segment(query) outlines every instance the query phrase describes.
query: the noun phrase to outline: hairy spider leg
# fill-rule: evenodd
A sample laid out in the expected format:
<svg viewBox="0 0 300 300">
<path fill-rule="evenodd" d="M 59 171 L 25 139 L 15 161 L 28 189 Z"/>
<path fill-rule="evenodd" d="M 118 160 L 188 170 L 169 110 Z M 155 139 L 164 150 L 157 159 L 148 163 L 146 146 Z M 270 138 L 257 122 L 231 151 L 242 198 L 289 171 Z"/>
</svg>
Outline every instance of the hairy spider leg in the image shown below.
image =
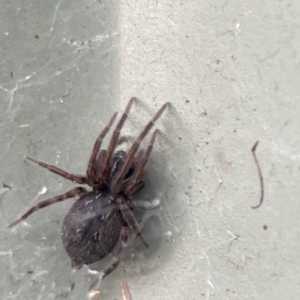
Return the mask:
<svg viewBox="0 0 300 300">
<path fill-rule="evenodd" d="M 149 248 L 149 245 L 143 236 L 138 227 L 138 223 L 132 211 L 128 205 L 126 198 L 122 195 L 119 195 L 116 200 L 117 200 L 118 206 L 123 218 L 126 222 L 128 226 L 129 227 L 133 229 L 135 233 L 140 239 L 144 245 L 148 248 Z"/>
<path fill-rule="evenodd" d="M 143 174 L 145 165 L 147 164 L 149 158 L 153 148 L 153 146 L 155 142 L 157 134 L 159 131 L 157 128 L 153 133 L 149 144 L 145 153 L 138 162 L 135 168 L 134 174 L 132 178 L 130 178 L 130 183 L 128 183 L 126 188 L 125 189 L 124 193 L 127 195 L 132 195 L 136 193 L 141 187 L 140 188 L 141 183 L 140 180 Z"/>
<path fill-rule="evenodd" d="M 132 182 L 138 168 L 140 162 L 143 158 L 146 150 L 142 149 L 138 151 L 137 155 L 135 155 L 128 170 L 128 172 L 123 180 L 120 185 L 120 190 L 122 190 L 125 195 L 129 196 L 133 194 L 128 194 L 127 191 L 127 186 L 131 186 L 132 184 Z M 144 186 L 144 182 L 143 181 L 139 181 L 138 188 L 136 185 L 136 191 L 142 190 Z"/>
<path fill-rule="evenodd" d="M 87 180 L 84 176 L 80 176 L 69 173 L 55 166 L 44 162 L 33 157 L 28 156 L 27 159 L 37 164 L 42 167 L 47 169 L 52 172 L 61 176 L 78 184 L 84 184 L 88 181 Z"/>
<path fill-rule="evenodd" d="M 97 167 L 96 164 L 97 158 L 102 142 L 103 138 L 105 137 L 115 120 L 117 116 L 117 111 L 112 117 L 109 122 L 107 126 L 103 129 L 95 142 L 91 156 L 89 162 L 87 170 L 87 176 L 89 185 L 91 185 L 92 186 L 94 182 L 98 182 L 96 180 L 96 171 Z"/>
<path fill-rule="evenodd" d="M 115 179 L 112 184 L 112 191 L 117 192 L 119 192 L 122 184 L 122 182 L 127 173 L 130 166 L 132 160 L 139 147 L 140 144 L 144 138 L 153 126 L 157 120 L 162 114 L 166 108 L 168 104 L 168 102 L 163 105 L 145 127 L 138 137 L 134 142 L 131 147 L 126 157 L 126 159 L 122 168 L 118 174 L 117 174 Z"/>
<path fill-rule="evenodd" d="M 102 172 L 104 166 L 106 155 L 107 157 L 107 150 L 103 149 L 99 152 L 99 155 L 97 156 L 96 165 L 96 174 L 95 178 L 99 178 L 99 177 Z"/>
<path fill-rule="evenodd" d="M 29 217 L 31 214 L 40 209 L 46 207 L 55 203 L 63 201 L 67 199 L 72 198 L 76 196 L 80 196 L 88 192 L 87 191 L 86 189 L 81 187 L 77 187 L 61 195 L 56 196 L 54 197 L 40 202 L 31 208 L 23 215 L 17 220 L 10 224 L 9 227 L 10 228 L 18 224 Z"/>
<path fill-rule="evenodd" d="M 108 268 L 104 271 L 104 275 L 103 275 L 102 279 L 104 278 L 112 272 L 117 268 L 120 262 L 121 254 L 124 248 L 126 248 L 127 244 L 128 236 L 129 232 L 129 228 L 127 226 L 123 226 L 125 227 L 122 227 L 120 235 L 121 237 L 121 242 L 116 252 L 115 257 L 116 261 Z"/>
<path fill-rule="evenodd" d="M 110 165 L 112 156 L 113 156 L 115 149 L 118 144 L 118 143 L 120 132 L 128 116 L 128 114 L 132 106 L 132 105 L 136 98 L 132 97 L 129 101 L 125 110 L 114 131 L 108 148 L 107 151 L 107 155 L 104 167 L 101 176 L 100 182 L 107 182 L 107 177 L 108 179 Z"/>
</svg>

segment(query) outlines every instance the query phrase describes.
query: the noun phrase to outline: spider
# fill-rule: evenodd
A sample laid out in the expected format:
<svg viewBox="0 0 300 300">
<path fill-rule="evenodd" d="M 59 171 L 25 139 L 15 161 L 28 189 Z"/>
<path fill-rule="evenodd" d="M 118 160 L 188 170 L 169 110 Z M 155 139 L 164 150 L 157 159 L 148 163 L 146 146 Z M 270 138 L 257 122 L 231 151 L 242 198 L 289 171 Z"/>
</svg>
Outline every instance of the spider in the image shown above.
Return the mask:
<svg viewBox="0 0 300 300">
<path fill-rule="evenodd" d="M 117 248 L 115 260 L 104 272 L 103 278 L 115 270 L 119 264 L 122 251 L 126 246 L 130 229 L 131 228 L 148 249 L 149 245 L 141 233 L 130 203 L 130 197 L 144 188 L 144 182 L 145 168 L 152 150 L 158 132 L 157 128 L 152 135 L 147 150 L 139 149 L 140 144 L 153 126 L 156 121 L 162 114 L 169 103 L 164 104 L 147 124 L 133 143 L 128 152 L 122 150 L 116 151 L 117 146 L 124 141 L 124 137 L 120 136 L 121 129 L 136 98 L 130 98 L 126 108 L 114 130 L 107 150 L 101 149 L 102 141 L 117 118 L 117 112 L 112 116 L 108 124 L 102 131 L 95 142 L 85 176 L 79 176 L 65 171 L 53 165 L 44 162 L 32 157 L 26 157 L 31 161 L 46 169 L 78 184 L 86 184 L 93 188 L 91 192 L 82 187 L 77 187 L 65 193 L 37 203 L 18 219 L 8 226 L 13 227 L 29 217 L 33 213 L 40 209 L 61 201 L 78 196 L 78 200 L 74 203 L 64 219 L 62 229 L 62 239 L 63 245 L 72 262 L 72 267 L 79 268 L 86 264 L 90 264 L 102 259 L 111 252 L 121 238 L 121 242 Z"/>
</svg>

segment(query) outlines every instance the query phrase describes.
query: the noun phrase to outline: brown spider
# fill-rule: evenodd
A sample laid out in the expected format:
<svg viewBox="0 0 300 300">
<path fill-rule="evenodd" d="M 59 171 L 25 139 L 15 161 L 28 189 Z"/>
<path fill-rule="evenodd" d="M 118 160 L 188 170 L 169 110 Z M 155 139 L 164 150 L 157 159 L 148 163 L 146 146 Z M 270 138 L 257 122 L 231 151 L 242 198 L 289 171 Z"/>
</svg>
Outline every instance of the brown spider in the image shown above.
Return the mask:
<svg viewBox="0 0 300 300">
<path fill-rule="evenodd" d="M 86 176 L 78 176 L 67 172 L 53 165 L 48 164 L 32 157 L 28 157 L 28 159 L 46 169 L 78 184 L 86 184 L 92 187 L 92 192 L 82 187 L 77 187 L 63 194 L 40 202 L 31 208 L 20 218 L 8 226 L 13 227 L 29 217 L 33 213 L 40 209 L 53 204 L 77 196 L 81 196 L 73 205 L 64 219 L 62 229 L 62 239 L 64 247 L 72 261 L 72 267 L 80 267 L 84 264 L 90 264 L 103 258 L 110 253 L 121 236 L 121 242 L 116 252 L 116 261 L 104 271 L 103 278 L 116 269 L 120 261 L 120 255 L 126 245 L 129 229 L 133 229 L 144 245 L 148 248 L 148 244 L 139 230 L 137 221 L 129 204 L 131 196 L 144 188 L 144 169 L 152 150 L 158 130 L 154 130 L 149 144 L 146 150 L 139 150 L 140 144 L 144 138 L 167 107 L 168 103 L 163 105 L 145 127 L 134 142 L 128 152 L 122 151 L 116 151 L 116 147 L 125 139 L 119 135 L 121 130 L 135 99 L 131 98 L 113 133 L 107 150 L 100 150 L 102 141 L 117 117 L 117 112 L 113 115 L 108 124 L 102 131 L 96 141 L 89 161 Z"/>
</svg>

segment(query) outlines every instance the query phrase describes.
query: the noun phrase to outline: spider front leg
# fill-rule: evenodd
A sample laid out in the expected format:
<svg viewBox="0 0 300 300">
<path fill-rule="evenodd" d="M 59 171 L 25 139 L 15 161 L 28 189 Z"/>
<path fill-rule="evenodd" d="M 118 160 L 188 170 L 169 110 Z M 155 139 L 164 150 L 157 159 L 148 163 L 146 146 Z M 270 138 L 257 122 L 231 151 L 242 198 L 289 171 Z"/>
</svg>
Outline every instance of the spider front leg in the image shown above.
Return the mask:
<svg viewBox="0 0 300 300">
<path fill-rule="evenodd" d="M 107 126 L 103 129 L 95 142 L 91 156 L 89 162 L 87 171 L 87 175 L 89 183 L 92 187 L 92 183 L 96 181 L 97 164 L 96 163 L 98 155 L 102 142 L 103 138 L 105 137 L 108 132 L 110 128 L 114 122 L 117 116 L 117 111 L 112 117 L 109 122 Z"/>
<path fill-rule="evenodd" d="M 107 150 L 102 149 L 99 154 L 96 161 L 96 174 L 95 178 L 99 178 L 102 173 L 104 165 L 107 155 Z M 96 180 L 95 183 L 97 183 Z"/>
<path fill-rule="evenodd" d="M 125 177 L 130 167 L 132 161 L 142 141 L 154 125 L 157 120 L 162 114 L 167 107 L 169 103 L 167 102 L 160 108 L 154 116 L 145 127 L 137 138 L 132 145 L 126 157 L 126 159 L 120 171 L 117 175 L 115 179 L 113 180 L 111 188 L 114 192 L 118 192 L 121 191 L 117 188 L 122 185 L 121 184 Z"/>
<path fill-rule="evenodd" d="M 40 209 L 53 204 L 59 202 L 63 201 L 67 199 L 72 198 L 76 196 L 80 196 L 88 192 L 87 191 L 87 190 L 81 187 L 78 187 L 71 190 L 64 194 L 42 201 L 38 203 L 27 211 L 27 212 L 18 219 L 9 225 L 9 229 L 10 228 L 18 224 L 29 217 L 31 214 Z"/>
<path fill-rule="evenodd" d="M 144 168 L 147 163 L 153 148 L 153 146 L 155 142 L 157 134 L 159 131 L 157 128 L 153 133 L 150 142 L 144 155 L 138 161 L 135 167 L 134 173 L 132 177 L 127 184 L 124 193 L 127 195 L 132 195 L 134 194 L 143 188 L 144 184 L 144 183 L 141 179 L 143 178 L 144 172 Z"/>
<path fill-rule="evenodd" d="M 107 150 L 108 155 L 107 155 L 100 181 L 102 182 L 106 182 L 109 175 L 109 170 L 111 159 L 117 146 L 119 142 L 119 140 L 120 132 L 128 116 L 130 110 L 136 98 L 132 97 L 129 101 L 126 108 L 113 133 L 109 146 Z"/>
</svg>

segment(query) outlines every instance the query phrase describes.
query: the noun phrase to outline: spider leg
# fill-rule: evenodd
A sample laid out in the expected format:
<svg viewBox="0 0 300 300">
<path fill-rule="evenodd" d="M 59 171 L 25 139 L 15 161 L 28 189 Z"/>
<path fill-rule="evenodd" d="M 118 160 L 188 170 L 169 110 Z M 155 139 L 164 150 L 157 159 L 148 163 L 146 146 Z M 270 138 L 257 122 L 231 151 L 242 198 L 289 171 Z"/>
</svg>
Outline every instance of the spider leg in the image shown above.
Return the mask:
<svg viewBox="0 0 300 300">
<path fill-rule="evenodd" d="M 18 224 L 29 217 L 31 214 L 40 209 L 58 202 L 60 202 L 73 197 L 87 193 L 87 190 L 81 187 L 77 187 L 69 191 L 64 194 L 42 201 L 38 203 L 27 211 L 27 212 L 18 219 L 9 225 L 9 229 L 10 228 Z"/>
<path fill-rule="evenodd" d="M 145 153 L 141 159 L 140 159 L 135 167 L 134 175 L 133 176 L 130 180 L 130 181 L 126 186 L 124 193 L 124 194 L 128 195 L 132 195 L 136 193 L 137 191 L 141 189 L 141 183 L 143 186 L 143 182 L 141 181 L 143 174 L 145 165 L 147 164 L 148 160 L 153 148 L 153 144 L 155 143 L 156 136 L 159 131 L 157 128 L 153 133 L 149 144 Z"/>
<path fill-rule="evenodd" d="M 117 251 L 115 255 L 116 260 L 110 267 L 105 270 L 102 279 L 108 275 L 115 270 L 118 266 L 120 262 L 121 253 L 125 247 L 126 249 L 128 237 L 129 232 L 129 228 L 126 226 L 124 226 L 121 230 L 121 242 Z"/>
<path fill-rule="evenodd" d="M 132 160 L 134 156 L 137 151 L 140 144 L 144 138 L 153 126 L 156 121 L 162 114 L 166 108 L 168 104 L 169 103 L 165 103 L 145 127 L 138 137 L 134 142 L 131 147 L 127 155 L 126 159 L 122 168 L 116 177 L 112 184 L 112 188 L 111 188 L 114 192 L 118 192 L 120 184 L 126 175 L 130 166 Z"/>
<path fill-rule="evenodd" d="M 108 148 L 107 151 L 108 155 L 107 155 L 100 181 L 102 182 L 106 182 L 109 174 L 109 168 L 111 159 L 114 153 L 115 149 L 118 144 L 118 143 L 120 132 L 124 123 L 128 116 L 128 114 L 130 110 L 135 99 L 133 96 L 129 101 L 125 110 L 114 131 Z"/>
<path fill-rule="evenodd" d="M 69 173 L 55 166 L 44 162 L 33 157 L 28 156 L 27 159 L 28 159 L 33 162 L 44 168 L 48 169 L 50 171 L 74 182 L 80 184 L 85 184 L 87 181 L 85 177 L 84 176 L 80 176 Z"/>
<path fill-rule="evenodd" d="M 121 195 L 117 198 L 117 202 L 122 216 L 126 223 L 127 223 L 128 227 L 132 228 L 135 232 L 135 233 L 140 239 L 144 245 L 148 248 L 149 248 L 149 245 L 143 236 L 138 227 L 138 223 L 132 211 L 129 207 L 125 198 L 123 195 Z"/>
<path fill-rule="evenodd" d="M 119 185 L 117 190 L 127 191 L 128 188 L 127 187 L 132 185 L 133 179 L 134 177 L 139 164 L 143 158 L 145 154 L 145 150 L 144 149 L 140 149 L 142 150 L 139 150 L 136 156 L 134 156 L 134 157 L 126 175 L 123 181 Z M 137 185 L 139 185 L 139 190 L 141 190 L 144 186 L 144 182 L 140 180 L 136 186 L 136 190 L 137 189 Z M 114 178 L 114 175 L 111 177 Z M 132 195 L 133 194 L 128 194 L 128 195 Z M 126 194 L 127 196 L 126 192 L 123 193 Z"/>
<path fill-rule="evenodd" d="M 109 122 L 107 126 L 103 129 L 95 142 L 91 156 L 89 162 L 87 170 L 87 178 L 93 182 L 89 182 L 92 183 L 95 181 L 96 169 L 97 169 L 96 164 L 98 153 L 102 143 L 103 138 L 105 137 L 116 118 L 117 114 L 117 111 L 112 117 Z"/>
<path fill-rule="evenodd" d="M 97 158 L 96 165 L 96 176 L 94 177 L 98 178 L 99 178 L 99 177 L 102 172 L 105 160 L 107 156 L 107 150 L 102 149 L 99 154 Z"/>
</svg>

